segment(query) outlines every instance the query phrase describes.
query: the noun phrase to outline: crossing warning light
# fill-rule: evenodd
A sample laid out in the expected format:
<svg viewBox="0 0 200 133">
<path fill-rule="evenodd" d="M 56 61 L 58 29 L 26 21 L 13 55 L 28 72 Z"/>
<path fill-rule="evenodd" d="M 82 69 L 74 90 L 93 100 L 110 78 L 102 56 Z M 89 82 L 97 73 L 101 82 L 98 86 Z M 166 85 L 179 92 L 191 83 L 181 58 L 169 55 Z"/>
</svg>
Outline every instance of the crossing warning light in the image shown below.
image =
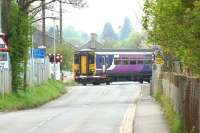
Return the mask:
<svg viewBox="0 0 200 133">
<path fill-rule="evenodd" d="M 55 63 L 53 62 L 58 63 L 62 63 L 63 61 L 63 56 L 60 54 L 48 54 L 49 58 L 49 60 L 51 63 Z"/>
</svg>

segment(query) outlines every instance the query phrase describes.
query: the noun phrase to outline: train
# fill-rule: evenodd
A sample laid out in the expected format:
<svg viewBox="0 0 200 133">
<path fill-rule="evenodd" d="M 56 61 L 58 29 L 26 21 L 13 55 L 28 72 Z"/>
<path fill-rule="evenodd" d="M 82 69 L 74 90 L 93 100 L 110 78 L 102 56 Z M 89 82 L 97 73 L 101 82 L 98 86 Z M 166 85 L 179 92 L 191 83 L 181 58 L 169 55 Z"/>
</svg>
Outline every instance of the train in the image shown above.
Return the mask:
<svg viewBox="0 0 200 133">
<path fill-rule="evenodd" d="M 106 83 L 108 86 L 111 82 L 118 81 L 139 81 L 141 84 L 144 81 L 150 82 L 152 75 L 152 65 L 154 61 L 154 54 L 153 50 L 149 49 L 135 49 L 123 50 L 101 49 L 94 49 L 96 50 L 88 49 L 82 49 L 75 52 L 73 65 L 74 77 L 75 81 L 84 85 L 91 84 L 97 85 L 102 83 Z"/>
</svg>

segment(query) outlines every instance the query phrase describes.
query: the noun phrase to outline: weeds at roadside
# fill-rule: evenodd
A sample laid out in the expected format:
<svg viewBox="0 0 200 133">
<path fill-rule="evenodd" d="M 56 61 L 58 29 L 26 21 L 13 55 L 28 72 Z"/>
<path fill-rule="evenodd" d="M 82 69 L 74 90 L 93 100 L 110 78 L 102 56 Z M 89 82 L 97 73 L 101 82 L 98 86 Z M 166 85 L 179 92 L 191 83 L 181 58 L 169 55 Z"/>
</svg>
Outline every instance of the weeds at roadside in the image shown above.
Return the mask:
<svg viewBox="0 0 200 133">
<path fill-rule="evenodd" d="M 180 116 L 181 115 L 179 115 L 174 111 L 173 106 L 170 101 L 170 99 L 165 96 L 160 93 L 162 92 L 157 92 L 157 94 L 156 92 L 154 96 L 156 100 L 156 101 L 160 103 L 162 107 L 164 114 L 165 117 L 169 126 L 171 133 L 183 133 L 184 129 L 183 131 L 184 128 L 182 120 Z"/>
</svg>

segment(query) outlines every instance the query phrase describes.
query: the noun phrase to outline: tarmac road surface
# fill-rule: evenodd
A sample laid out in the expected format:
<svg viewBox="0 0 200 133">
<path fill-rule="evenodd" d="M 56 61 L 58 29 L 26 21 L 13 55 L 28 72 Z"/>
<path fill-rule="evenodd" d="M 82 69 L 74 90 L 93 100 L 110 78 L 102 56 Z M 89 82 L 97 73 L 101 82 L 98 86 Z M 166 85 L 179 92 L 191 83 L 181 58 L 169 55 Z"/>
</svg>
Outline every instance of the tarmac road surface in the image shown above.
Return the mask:
<svg viewBox="0 0 200 133">
<path fill-rule="evenodd" d="M 136 82 L 117 82 L 110 85 L 104 85 L 104 84 L 96 86 L 91 85 L 85 86 L 78 85 L 71 88 L 68 94 L 65 95 L 58 99 L 38 108 L 29 110 L 13 112 L 5 113 L 0 113 L 0 133 L 120 133 L 125 132 L 123 129 L 128 122 L 126 121 L 131 121 L 129 114 L 131 114 L 130 108 L 134 105 L 138 97 L 141 90 L 141 84 Z"/>
</svg>

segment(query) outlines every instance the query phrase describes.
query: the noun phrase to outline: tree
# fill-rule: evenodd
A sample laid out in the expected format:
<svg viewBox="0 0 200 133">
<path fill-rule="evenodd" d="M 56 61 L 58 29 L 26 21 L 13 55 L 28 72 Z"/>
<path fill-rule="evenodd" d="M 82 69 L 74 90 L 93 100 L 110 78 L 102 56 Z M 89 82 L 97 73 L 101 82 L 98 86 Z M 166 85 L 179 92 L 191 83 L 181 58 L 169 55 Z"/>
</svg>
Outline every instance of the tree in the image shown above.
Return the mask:
<svg viewBox="0 0 200 133">
<path fill-rule="evenodd" d="M 2 29 L 4 33 L 7 33 L 8 29 L 8 18 L 9 14 L 8 16 L 10 9 L 10 2 L 12 1 L 8 0 L 2 0 L 2 5 L 5 5 L 3 6 L 2 7 L 2 13 L 1 11 L 2 19 Z"/>
<path fill-rule="evenodd" d="M 126 17 L 124 20 L 124 23 L 120 32 L 120 39 L 123 40 L 128 38 L 129 34 L 130 32 L 131 34 L 132 28 L 130 19 Z"/>
<path fill-rule="evenodd" d="M 12 86 L 14 91 L 16 92 L 21 89 L 22 90 L 26 90 L 27 87 L 26 82 L 26 72 L 27 68 L 28 52 L 31 42 L 32 27 L 31 27 L 34 17 L 40 10 L 42 6 L 41 3 L 39 6 L 32 8 L 32 4 L 37 1 L 43 2 L 45 0 L 17 0 L 17 4 L 15 0 L 3 0 L 3 8 L 2 12 L 3 18 L 3 30 L 6 34 L 8 38 L 9 45 L 10 51 L 12 75 Z M 75 7 L 81 7 L 85 5 L 84 1 L 82 0 L 62 0 L 63 3 L 70 4 Z M 59 0 L 50 0 L 44 4 L 46 6 L 56 1 L 61 1 Z"/>
<path fill-rule="evenodd" d="M 195 0 L 158 0 L 160 1 L 152 0 L 146 0 L 144 10 L 145 15 L 143 19 L 143 25 L 146 30 L 148 34 L 148 41 L 151 43 L 157 44 L 161 46 L 170 59 L 169 61 L 178 60 L 182 63 L 184 70 L 188 70 L 200 74 L 200 52 L 199 54 L 200 49 L 199 45 L 200 39 L 200 27 L 199 23 L 200 19 L 200 2 Z"/>
<path fill-rule="evenodd" d="M 107 22 L 104 26 L 103 31 L 103 35 L 102 33 L 103 39 L 104 40 L 117 40 L 117 37 L 115 33 L 111 24 L 112 23 Z"/>
<path fill-rule="evenodd" d="M 106 49 L 107 48 L 112 48 L 115 43 L 116 43 L 117 37 L 117 36 L 114 31 L 112 26 L 108 21 L 104 26 L 102 36 L 102 41 Z"/>
<path fill-rule="evenodd" d="M 114 45 L 114 48 L 119 49 L 123 48 L 126 49 L 133 48 L 137 49 L 138 48 L 143 48 L 148 46 L 143 46 L 142 43 L 146 40 L 145 35 L 146 34 L 132 31 L 129 35 L 127 39 L 117 41 Z"/>
<path fill-rule="evenodd" d="M 31 21 L 27 13 L 26 13 L 22 10 L 20 6 L 19 6 L 13 1 L 11 1 L 7 18 L 8 26 L 6 30 L 7 30 L 7 35 L 9 44 L 11 61 L 12 77 L 12 86 L 14 91 L 21 89 L 25 90 L 26 88 L 26 73 L 27 67 L 28 53 L 29 47 L 31 43 L 31 37 L 30 39 L 31 29 Z"/>
<path fill-rule="evenodd" d="M 71 70 L 70 71 L 72 70 L 73 58 L 73 53 L 74 51 L 72 47 L 69 43 L 67 43 L 65 44 L 57 45 L 56 49 L 57 53 L 61 54 L 63 57 L 63 62 L 61 64 L 61 70 L 69 70 L 67 71 Z M 53 53 L 53 48 L 49 49 L 48 48 L 48 53 Z"/>
</svg>

